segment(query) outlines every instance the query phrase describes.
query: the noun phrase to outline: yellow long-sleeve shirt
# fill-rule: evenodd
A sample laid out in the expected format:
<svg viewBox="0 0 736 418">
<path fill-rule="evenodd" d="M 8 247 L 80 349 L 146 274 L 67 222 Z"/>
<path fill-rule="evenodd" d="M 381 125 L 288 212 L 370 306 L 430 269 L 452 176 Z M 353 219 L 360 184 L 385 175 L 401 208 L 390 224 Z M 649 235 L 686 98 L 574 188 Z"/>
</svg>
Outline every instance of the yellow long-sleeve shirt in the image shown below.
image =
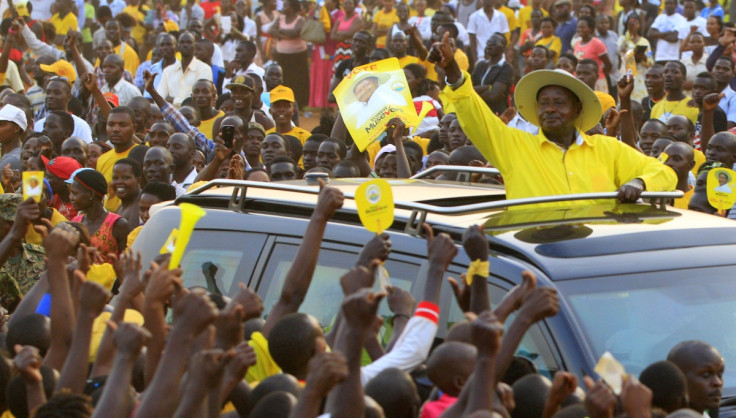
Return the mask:
<svg viewBox="0 0 736 418">
<path fill-rule="evenodd" d="M 454 91 L 448 86 L 444 91 L 447 99 L 453 105 L 462 129 L 491 164 L 500 170 L 505 180 L 507 199 L 513 199 L 538 196 L 614 191 L 627 182 L 637 178 L 643 180 L 648 191 L 674 190 L 677 180 L 675 172 L 654 158 L 648 157 L 613 138 L 600 135 L 587 135 L 579 132 L 578 140 L 565 152 L 545 137 L 541 130 L 537 136 L 507 126 L 491 112 L 485 103 L 474 91 L 469 74 L 464 73 L 464 83 Z M 566 202 L 560 204 L 570 205 Z"/>
</svg>

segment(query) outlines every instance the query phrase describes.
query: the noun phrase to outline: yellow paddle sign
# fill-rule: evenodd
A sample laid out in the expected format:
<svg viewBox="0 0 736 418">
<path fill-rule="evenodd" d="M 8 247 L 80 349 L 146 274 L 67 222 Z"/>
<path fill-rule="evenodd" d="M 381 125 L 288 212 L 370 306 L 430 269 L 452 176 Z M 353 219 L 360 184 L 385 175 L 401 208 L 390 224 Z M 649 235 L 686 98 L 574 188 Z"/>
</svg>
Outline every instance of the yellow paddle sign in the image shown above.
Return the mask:
<svg viewBox="0 0 736 418">
<path fill-rule="evenodd" d="M 720 211 L 730 209 L 736 201 L 736 172 L 727 168 L 714 168 L 709 171 L 707 178 L 707 194 L 709 203 Z"/>
<path fill-rule="evenodd" d="M 391 186 L 386 180 L 380 179 L 376 179 L 371 181 L 363 183 L 355 192 L 355 200 L 359 216 L 362 223 L 365 228 L 370 231 L 379 234 L 392 225 L 394 218 L 394 204 Z"/>
</svg>

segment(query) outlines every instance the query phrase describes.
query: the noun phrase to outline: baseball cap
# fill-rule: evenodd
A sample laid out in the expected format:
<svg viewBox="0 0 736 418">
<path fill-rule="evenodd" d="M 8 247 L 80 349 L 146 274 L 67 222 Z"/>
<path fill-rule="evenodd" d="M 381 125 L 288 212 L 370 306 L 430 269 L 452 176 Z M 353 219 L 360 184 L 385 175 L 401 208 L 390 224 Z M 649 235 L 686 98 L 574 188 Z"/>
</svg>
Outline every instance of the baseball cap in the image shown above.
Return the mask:
<svg viewBox="0 0 736 418">
<path fill-rule="evenodd" d="M 572 3 L 572 1 L 570 0 L 556 0 L 553 6 L 555 7 L 559 5 L 563 5 L 566 4 L 571 5 Z"/>
<path fill-rule="evenodd" d="M 6 104 L 0 111 L 0 121 L 7 121 L 12 122 L 19 126 L 24 132 L 27 127 L 27 120 L 25 112 L 17 107 L 10 104 Z"/>
<path fill-rule="evenodd" d="M 70 178 L 74 172 L 82 167 L 78 161 L 72 158 L 63 156 L 57 157 L 51 160 L 42 155 L 41 158 L 48 171 L 61 179 L 66 180 Z"/>
<path fill-rule="evenodd" d="M 106 100 L 110 105 L 110 106 L 114 108 L 119 106 L 119 97 L 113 93 L 109 92 L 107 92 L 103 94 L 103 95 Z"/>
<path fill-rule="evenodd" d="M 237 75 L 226 86 L 227 89 L 231 89 L 234 87 L 243 87 L 251 91 L 254 91 L 254 89 L 250 83 L 253 83 L 250 80 L 246 81 L 246 77 L 243 75 Z"/>
<path fill-rule="evenodd" d="M 270 99 L 271 105 L 277 101 L 284 100 L 290 102 L 295 102 L 294 94 L 291 88 L 281 85 L 274 87 L 270 92 Z"/>
<path fill-rule="evenodd" d="M 9 193 L 0 194 L 0 219 L 11 222 L 14 222 L 16 216 L 17 210 L 18 205 L 22 202 L 22 195 L 18 194 Z"/>
<path fill-rule="evenodd" d="M 70 179 L 65 180 L 65 183 L 70 184 L 72 184 L 76 175 L 81 172 L 84 171 L 89 170 L 93 170 L 92 168 L 84 167 L 82 168 L 80 168 L 74 171 L 69 178 Z"/>
<path fill-rule="evenodd" d="M 177 23 L 172 20 L 168 19 L 164 19 L 162 22 L 165 32 L 169 33 L 171 32 L 175 32 L 179 31 L 179 27 Z"/>
<path fill-rule="evenodd" d="M 55 63 L 50 65 L 42 64 L 40 66 L 41 70 L 48 72 L 57 74 L 59 76 L 64 77 L 68 79 L 69 83 L 73 83 L 76 79 L 77 76 L 73 66 L 68 62 L 64 60 L 60 60 Z"/>
</svg>

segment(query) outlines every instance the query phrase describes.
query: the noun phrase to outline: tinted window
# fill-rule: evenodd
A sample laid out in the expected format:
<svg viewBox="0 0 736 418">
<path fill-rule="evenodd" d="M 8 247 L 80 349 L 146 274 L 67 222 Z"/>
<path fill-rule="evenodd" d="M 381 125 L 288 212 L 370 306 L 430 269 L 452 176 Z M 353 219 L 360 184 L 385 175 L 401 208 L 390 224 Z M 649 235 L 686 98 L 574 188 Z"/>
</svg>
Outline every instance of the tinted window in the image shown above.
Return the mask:
<svg viewBox="0 0 736 418">
<path fill-rule="evenodd" d="M 556 371 L 561 368 L 556 359 L 550 346 L 551 342 L 546 337 L 542 330 L 540 323 L 535 323 L 525 335 L 516 351 L 516 355 L 530 360 L 536 367 L 538 371 L 551 379 Z M 491 302 L 491 306 L 495 308 L 507 293 L 508 291 L 493 283 L 489 283 L 489 291 Z M 466 320 L 463 314 L 453 297 L 448 318 L 448 328 L 456 322 Z M 505 324 L 506 330 L 516 317 L 515 313 L 510 315 Z M 491 276 L 490 280 L 497 282 L 503 281 L 497 277 Z"/>
<path fill-rule="evenodd" d="M 736 388 L 736 371 L 733 367 L 736 362 L 736 328 L 732 327 L 736 319 L 736 284 L 733 266 L 724 267 L 681 270 L 559 282 L 562 293 L 569 301 L 574 313 L 595 356 L 600 357 L 607 349 L 625 366 L 627 372 L 637 375 L 649 364 L 665 358 L 672 347 L 685 340 L 702 340 L 716 347 L 723 356 L 726 366 L 724 377 L 724 392 L 733 394 Z"/>
<path fill-rule="evenodd" d="M 322 327 L 328 326 L 336 315 L 344 296 L 339 281 L 342 275 L 354 266 L 359 248 L 355 247 L 355 252 L 324 249 L 320 251 L 317 267 L 305 299 L 299 310 L 309 313 L 318 319 Z M 264 314 L 267 314 L 279 298 L 287 272 L 291 266 L 298 250 L 298 245 L 294 244 L 277 243 L 273 248 L 261 280 L 258 286 L 257 291 L 264 301 Z M 390 259 L 384 264 L 390 275 L 391 285 L 405 289 L 410 290 L 419 270 L 419 265 Z M 378 314 L 382 316 L 390 316 L 391 314 L 385 301 L 381 305 Z M 378 279 L 373 289 L 378 290 Z"/>
<path fill-rule="evenodd" d="M 253 233 L 204 230 L 206 231 L 195 231 L 182 261 L 184 287 L 198 286 L 206 288 L 211 292 L 233 296 L 238 290 L 238 283 L 242 282 L 247 284 L 265 242 L 265 235 Z"/>
</svg>

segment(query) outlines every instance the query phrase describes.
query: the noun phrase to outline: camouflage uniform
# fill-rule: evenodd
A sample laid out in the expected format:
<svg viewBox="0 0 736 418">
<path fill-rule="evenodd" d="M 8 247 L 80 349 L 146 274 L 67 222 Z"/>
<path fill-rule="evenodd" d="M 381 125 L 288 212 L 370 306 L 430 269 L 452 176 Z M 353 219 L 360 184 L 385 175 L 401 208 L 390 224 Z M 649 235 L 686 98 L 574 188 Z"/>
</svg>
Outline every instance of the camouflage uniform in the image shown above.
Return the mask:
<svg viewBox="0 0 736 418">
<path fill-rule="evenodd" d="M 10 258 L 0 269 L 0 304 L 10 312 L 14 310 L 24 295 L 29 292 L 38 280 L 45 269 L 45 252 L 43 247 L 31 244 L 22 244 L 21 252 L 18 256 Z"/>
<path fill-rule="evenodd" d="M 0 304 L 10 312 L 14 310 L 25 294 L 29 292 L 45 269 L 45 252 L 43 247 L 24 243 L 19 246 L 20 253 L 16 256 L 9 258 L 5 264 L 0 268 Z M 18 206 L 22 200 L 22 196 L 18 194 L 5 193 L 0 195 L 0 219 L 9 222 L 14 222 Z"/>
</svg>

